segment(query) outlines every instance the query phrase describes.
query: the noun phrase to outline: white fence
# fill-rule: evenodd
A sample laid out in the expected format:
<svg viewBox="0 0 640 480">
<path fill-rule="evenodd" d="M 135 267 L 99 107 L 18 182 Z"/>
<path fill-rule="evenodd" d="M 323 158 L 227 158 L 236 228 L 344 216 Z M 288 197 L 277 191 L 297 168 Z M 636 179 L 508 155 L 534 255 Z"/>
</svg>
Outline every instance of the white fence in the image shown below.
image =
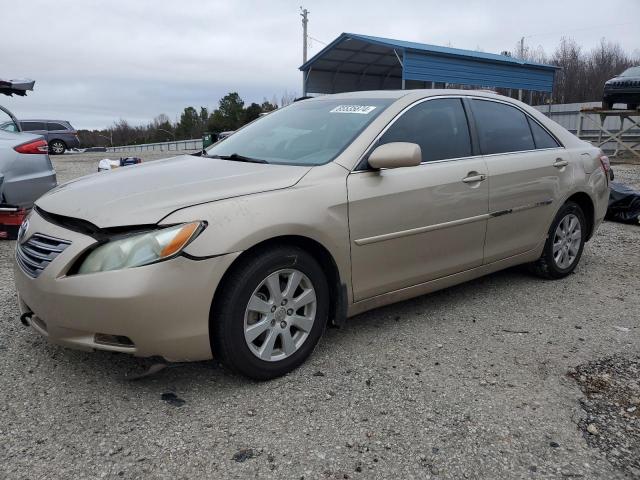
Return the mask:
<svg viewBox="0 0 640 480">
<path fill-rule="evenodd" d="M 600 122 L 600 114 L 584 112 L 580 114 L 580 109 L 601 108 L 601 102 L 585 102 L 579 103 L 551 105 L 551 109 L 546 105 L 535 106 L 535 108 L 574 134 L 585 140 L 598 144 L 600 140 L 609 137 L 599 128 Z M 613 135 L 621 131 L 622 117 L 615 115 L 605 117 L 602 127 Z M 635 127 L 629 129 L 621 135 L 620 139 L 629 145 L 639 144 L 640 140 L 640 128 Z M 610 141 L 602 145 L 602 149 L 609 154 L 616 152 L 620 146 L 615 142 Z M 640 121 L 640 113 L 636 116 L 629 117 L 638 122 Z M 624 129 L 630 126 L 628 119 L 624 125 Z"/>
<path fill-rule="evenodd" d="M 180 140 L 165 142 L 123 146 L 107 147 L 107 152 L 124 152 L 147 151 L 197 151 L 202 150 L 203 143 L 201 137 L 200 139 Z"/>
<path fill-rule="evenodd" d="M 586 102 L 582 103 L 562 104 L 552 105 L 549 113 L 549 106 L 545 105 L 535 106 L 535 108 L 568 130 L 575 134 L 578 132 L 579 113 L 582 108 L 586 108 L 601 107 L 601 102 Z M 614 132 L 620 129 L 620 119 L 617 117 L 607 117 L 603 126 L 607 130 Z M 599 131 L 595 125 L 584 122 L 582 129 L 582 133 L 597 133 Z M 640 133 L 640 129 L 634 129 L 634 133 Z M 634 117 L 637 122 L 640 116 Z"/>
</svg>

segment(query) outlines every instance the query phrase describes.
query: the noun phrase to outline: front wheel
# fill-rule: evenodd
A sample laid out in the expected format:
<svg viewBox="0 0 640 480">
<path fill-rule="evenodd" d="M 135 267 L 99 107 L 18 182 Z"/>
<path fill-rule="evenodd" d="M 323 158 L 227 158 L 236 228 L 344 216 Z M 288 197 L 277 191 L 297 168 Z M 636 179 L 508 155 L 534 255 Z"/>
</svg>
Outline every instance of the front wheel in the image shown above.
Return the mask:
<svg viewBox="0 0 640 480">
<path fill-rule="evenodd" d="M 49 143 L 49 148 L 51 153 L 57 155 L 62 154 L 66 151 L 66 146 L 64 142 L 60 140 L 54 140 Z"/>
<path fill-rule="evenodd" d="M 560 279 L 570 274 L 576 267 L 581 257 L 586 237 L 586 222 L 584 214 L 579 205 L 573 202 L 567 202 L 560 209 L 551 225 L 542 255 L 538 260 L 531 265 L 533 272 L 541 277 L 551 279 Z"/>
<path fill-rule="evenodd" d="M 230 272 L 215 299 L 210 322 L 211 342 L 214 357 L 231 370 L 257 380 L 267 380 L 286 374 L 304 362 L 312 352 L 319 340 L 327 323 L 329 299 L 329 291 L 326 278 L 321 267 L 313 257 L 300 248 L 291 246 L 280 246 L 245 257 Z"/>
</svg>

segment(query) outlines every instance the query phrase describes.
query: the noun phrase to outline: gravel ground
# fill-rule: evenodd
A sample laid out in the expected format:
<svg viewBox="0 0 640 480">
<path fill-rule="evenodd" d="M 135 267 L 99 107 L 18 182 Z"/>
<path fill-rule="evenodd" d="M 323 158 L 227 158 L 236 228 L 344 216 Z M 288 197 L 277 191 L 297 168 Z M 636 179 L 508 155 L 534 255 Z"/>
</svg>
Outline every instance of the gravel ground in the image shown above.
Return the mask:
<svg viewBox="0 0 640 480">
<path fill-rule="evenodd" d="M 588 379 L 599 361 L 615 353 L 618 367 L 605 370 L 618 386 L 638 379 L 633 361 L 640 345 L 640 227 L 605 222 L 587 247 L 575 274 L 561 281 L 543 281 L 515 268 L 436 293 L 362 314 L 340 329 L 330 329 L 308 363 L 286 377 L 261 384 L 230 375 L 211 362 L 175 366 L 135 382 L 125 378 L 149 368 L 153 361 L 102 352 L 84 353 L 53 346 L 19 323 L 11 267 L 13 242 L 0 242 L 0 320 L 3 333 L 0 343 L 0 478 L 283 478 L 308 479 L 435 478 L 632 478 L 639 475 L 630 462 L 611 461 L 611 445 L 636 442 L 626 449 L 637 453 L 637 430 L 617 441 L 618 430 L 639 425 L 618 420 L 598 426 L 604 442 L 588 439 L 587 425 L 598 421 L 599 410 L 588 411 L 585 401 L 592 402 L 578 372 Z M 103 154 L 54 156 L 61 182 L 94 171 Z M 618 179 L 640 187 L 640 166 L 615 166 Z"/>
<path fill-rule="evenodd" d="M 627 471 L 635 478 L 640 478 L 640 356 L 634 359 L 630 359 L 614 356 L 609 358 L 591 362 L 570 371 L 570 375 L 578 382 L 586 397 L 580 401 L 587 415 L 580 423 L 588 443 L 605 452 L 609 461 L 616 466 Z"/>
</svg>

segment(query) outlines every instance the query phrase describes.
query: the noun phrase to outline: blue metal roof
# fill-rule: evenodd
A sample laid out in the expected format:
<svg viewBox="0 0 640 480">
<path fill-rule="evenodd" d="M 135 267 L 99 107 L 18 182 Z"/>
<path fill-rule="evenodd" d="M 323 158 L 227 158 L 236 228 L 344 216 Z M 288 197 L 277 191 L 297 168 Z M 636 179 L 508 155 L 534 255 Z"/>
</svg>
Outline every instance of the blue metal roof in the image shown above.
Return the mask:
<svg viewBox="0 0 640 480">
<path fill-rule="evenodd" d="M 330 93 L 337 91 L 360 90 L 367 88 L 398 88 L 398 82 L 409 80 L 420 82 L 441 82 L 454 84 L 509 88 L 540 91 L 552 91 L 554 74 L 559 67 L 524 60 L 502 55 L 350 33 L 343 33 L 299 68 L 306 73 L 309 92 Z"/>
<path fill-rule="evenodd" d="M 508 56 L 477 51 L 440 46 L 373 36 L 349 33 L 343 33 L 298 69 L 305 70 L 327 51 L 331 49 L 337 44 L 346 39 L 358 39 L 368 42 L 393 48 L 412 50 L 443 55 L 459 56 L 463 56 L 476 59 L 536 67 L 556 70 L 561 68 L 557 66 L 532 62 Z"/>
</svg>

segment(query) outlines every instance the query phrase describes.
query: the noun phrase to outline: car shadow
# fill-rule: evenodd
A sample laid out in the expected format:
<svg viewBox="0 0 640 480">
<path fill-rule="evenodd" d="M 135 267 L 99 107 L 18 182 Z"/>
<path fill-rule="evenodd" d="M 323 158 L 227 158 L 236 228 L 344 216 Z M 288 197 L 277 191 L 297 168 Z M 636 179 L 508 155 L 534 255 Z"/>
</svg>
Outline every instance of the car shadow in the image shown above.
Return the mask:
<svg viewBox="0 0 640 480">
<path fill-rule="evenodd" d="M 369 311 L 349 319 L 344 327 L 327 329 L 319 347 L 305 364 L 287 376 L 266 382 L 257 382 L 232 373 L 222 367 L 215 361 L 207 361 L 169 364 L 155 373 L 141 378 L 135 378 L 155 365 L 165 363 L 159 358 L 139 358 L 124 354 L 103 351 L 83 352 L 47 344 L 43 339 L 36 342 L 32 355 L 40 356 L 37 361 L 41 368 L 53 368 L 58 376 L 64 370 L 64 376 L 89 385 L 89 391 L 99 392 L 106 382 L 112 385 L 109 390 L 113 395 L 113 385 L 119 394 L 131 394 L 148 399 L 163 400 L 172 406 L 182 406 L 189 396 L 206 394 L 211 399 L 219 399 L 259 385 L 268 385 L 267 389 L 278 388 L 286 384 L 299 382 L 301 377 L 318 374 L 318 368 L 331 368 L 335 361 L 336 351 L 342 348 L 351 348 L 354 340 L 375 330 L 376 335 L 399 328 L 411 330 L 413 321 L 427 321 L 436 323 L 447 320 L 431 314 L 450 302 L 463 302 L 471 297 L 480 297 L 493 293 L 494 289 L 506 288 L 515 282 L 540 281 L 516 267 L 426 295 Z M 422 318 L 410 319 L 418 314 Z"/>
</svg>

